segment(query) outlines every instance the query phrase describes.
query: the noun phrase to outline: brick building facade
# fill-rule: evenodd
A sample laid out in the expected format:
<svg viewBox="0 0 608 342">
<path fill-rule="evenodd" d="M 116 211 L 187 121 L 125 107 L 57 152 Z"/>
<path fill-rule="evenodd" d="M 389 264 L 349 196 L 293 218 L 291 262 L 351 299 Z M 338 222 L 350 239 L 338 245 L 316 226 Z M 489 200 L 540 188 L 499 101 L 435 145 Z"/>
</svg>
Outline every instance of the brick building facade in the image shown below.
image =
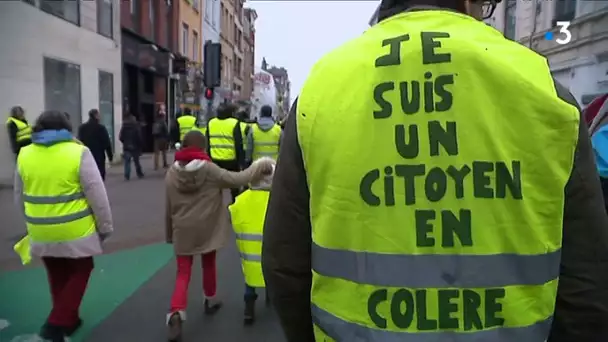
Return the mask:
<svg viewBox="0 0 608 342">
<path fill-rule="evenodd" d="M 149 152 L 152 148 L 152 142 L 151 131 L 155 113 L 163 105 L 170 114 L 174 112 L 173 94 L 174 84 L 170 79 L 173 54 L 178 48 L 179 1 L 153 0 L 132 0 L 121 2 L 121 16 L 123 75 L 122 89 L 124 111 L 136 116 L 137 120 L 143 123 L 144 131 L 144 150 Z"/>
</svg>

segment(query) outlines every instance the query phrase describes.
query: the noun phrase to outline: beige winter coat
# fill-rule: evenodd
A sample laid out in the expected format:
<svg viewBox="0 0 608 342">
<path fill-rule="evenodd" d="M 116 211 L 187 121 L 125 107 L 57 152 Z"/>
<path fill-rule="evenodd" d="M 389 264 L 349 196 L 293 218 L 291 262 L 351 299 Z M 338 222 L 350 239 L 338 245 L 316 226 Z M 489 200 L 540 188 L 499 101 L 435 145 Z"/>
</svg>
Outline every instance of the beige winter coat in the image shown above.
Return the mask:
<svg viewBox="0 0 608 342">
<path fill-rule="evenodd" d="M 228 194 L 224 189 L 242 187 L 253 181 L 257 181 L 263 177 L 262 172 L 266 164 L 272 164 L 271 160 L 256 161 L 250 168 L 241 172 L 233 172 L 227 171 L 210 162 L 198 160 L 194 160 L 182 167 L 177 161 L 168 171 L 165 179 L 166 189 L 166 234 L 167 242 L 172 242 L 176 255 L 194 255 L 206 253 L 219 249 L 225 244 L 231 229 L 230 217 L 227 207 L 229 203 Z"/>
</svg>

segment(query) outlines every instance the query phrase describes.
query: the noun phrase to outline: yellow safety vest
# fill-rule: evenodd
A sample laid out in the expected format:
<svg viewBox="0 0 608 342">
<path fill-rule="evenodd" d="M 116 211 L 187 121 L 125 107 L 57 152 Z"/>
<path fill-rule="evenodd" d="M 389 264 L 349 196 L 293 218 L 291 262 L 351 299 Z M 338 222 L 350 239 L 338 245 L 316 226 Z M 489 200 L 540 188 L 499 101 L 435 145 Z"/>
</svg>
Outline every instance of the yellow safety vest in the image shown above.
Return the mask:
<svg viewBox="0 0 608 342">
<path fill-rule="evenodd" d="M 258 125 L 253 125 L 253 160 L 255 160 L 265 156 L 272 158 L 276 160 L 278 157 L 280 140 L 282 131 L 280 127 L 275 124 L 270 130 L 266 131 L 261 130 Z"/>
<path fill-rule="evenodd" d="M 83 192 L 79 179 L 81 159 L 85 146 L 72 141 L 46 146 L 32 144 L 22 149 L 18 157 L 17 166 L 23 182 L 23 197 L 27 230 L 31 243 L 47 243 L 68 242 L 89 236 L 96 233 L 94 217 Z"/>
<path fill-rule="evenodd" d="M 243 122 L 240 123 L 240 124 L 242 140 L 243 142 L 243 150 L 246 151 L 247 149 L 248 144 L 247 135 L 248 132 L 251 127 L 251 125 L 247 123 Z"/>
<path fill-rule="evenodd" d="M 236 160 L 236 151 L 235 147 L 234 134 L 233 134 L 235 126 L 239 124 L 238 120 L 234 118 L 220 119 L 216 118 L 212 118 L 208 124 L 210 152 L 210 157 L 214 160 L 218 160 L 222 161 L 229 160 Z"/>
<path fill-rule="evenodd" d="M 267 206 L 269 198 L 269 192 L 262 190 L 247 190 L 235 198 L 235 203 L 229 206 L 233 227 L 236 234 L 236 239 L 242 262 L 242 268 L 246 284 L 252 287 L 265 287 L 261 264 L 261 254 L 263 235 L 263 229 Z"/>
<path fill-rule="evenodd" d="M 316 341 L 425 341 L 544 342 L 548 336 L 555 307 L 560 263 L 564 206 L 564 189 L 573 167 L 573 158 L 578 135 L 579 111 L 557 97 L 546 59 L 523 46 L 505 39 L 500 32 L 470 17 L 449 11 L 416 11 L 399 14 L 368 29 L 363 35 L 328 54 L 315 65 L 301 92 L 297 106 L 297 129 L 310 195 L 310 215 L 312 227 L 312 310 Z"/>
<path fill-rule="evenodd" d="M 196 129 L 196 119 L 194 116 L 190 115 L 183 115 L 177 119 L 180 135 L 180 141 L 183 141 L 185 134 L 194 129 Z"/>
<path fill-rule="evenodd" d="M 32 128 L 29 124 L 13 117 L 8 117 L 6 124 L 13 123 L 16 125 L 17 129 L 16 140 L 17 142 L 21 142 L 27 140 L 31 140 Z"/>
</svg>

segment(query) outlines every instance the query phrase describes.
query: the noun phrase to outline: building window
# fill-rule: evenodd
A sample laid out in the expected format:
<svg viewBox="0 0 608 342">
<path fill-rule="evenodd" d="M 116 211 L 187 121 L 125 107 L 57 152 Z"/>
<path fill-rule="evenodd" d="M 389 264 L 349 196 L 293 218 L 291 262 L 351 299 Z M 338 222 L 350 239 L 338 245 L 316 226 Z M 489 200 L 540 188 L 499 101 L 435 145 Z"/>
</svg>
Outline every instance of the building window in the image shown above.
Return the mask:
<svg viewBox="0 0 608 342">
<path fill-rule="evenodd" d="M 43 63 L 44 90 L 45 102 L 45 110 L 55 110 L 68 113 L 74 130 L 82 123 L 81 116 L 81 86 L 80 65 L 45 57 Z"/>
<path fill-rule="evenodd" d="M 569 21 L 574 19 L 576 10 L 577 0 L 559 0 L 555 2 L 555 15 L 554 17 L 555 21 Z"/>
<path fill-rule="evenodd" d="M 156 37 L 156 32 L 155 32 L 157 28 L 155 23 L 156 11 L 156 0 L 150 0 L 149 3 L 149 9 L 150 29 L 150 35 L 153 41 Z"/>
<path fill-rule="evenodd" d="M 200 0 L 193 0 L 193 7 L 195 11 L 199 12 L 200 10 Z"/>
<path fill-rule="evenodd" d="M 505 19 L 505 28 L 504 33 L 505 37 L 509 39 L 514 40 L 516 36 L 516 9 L 517 5 L 516 0 L 507 0 L 506 4 Z"/>
<path fill-rule="evenodd" d="M 184 56 L 188 56 L 189 36 L 189 27 L 187 24 L 183 23 L 182 26 L 182 55 Z"/>
<path fill-rule="evenodd" d="M 204 19 L 208 22 L 210 22 L 210 18 L 212 13 L 212 8 L 213 4 L 212 1 L 208 0 L 206 1 L 204 1 L 205 6 L 204 11 Z"/>
<path fill-rule="evenodd" d="M 137 4 L 136 4 L 138 0 L 131 0 L 129 1 L 130 7 L 130 11 L 131 15 L 133 15 L 137 12 L 136 11 Z"/>
<path fill-rule="evenodd" d="M 76 25 L 80 25 L 80 1 L 70 0 L 40 0 L 40 8 L 44 11 L 66 20 Z"/>
<path fill-rule="evenodd" d="M 112 144 L 114 144 L 114 100 L 113 83 L 114 81 L 112 73 L 106 72 L 99 70 L 98 76 L 99 86 L 99 110 L 101 119 L 101 123 L 105 126 L 109 133 Z"/>
<path fill-rule="evenodd" d="M 97 26 L 98 33 L 109 38 L 113 38 L 113 7 L 112 0 L 97 0 Z"/>
<path fill-rule="evenodd" d="M 210 14 L 213 28 L 217 29 L 217 19 L 215 13 L 216 12 L 215 9 L 217 6 L 218 0 L 214 0 L 210 1 L 207 0 L 206 3 L 212 2 L 212 6 Z"/>
<path fill-rule="evenodd" d="M 197 62 L 198 60 L 198 38 L 199 40 L 197 32 L 193 30 L 192 46 L 193 50 L 192 57 L 193 57 L 193 61 Z"/>
</svg>

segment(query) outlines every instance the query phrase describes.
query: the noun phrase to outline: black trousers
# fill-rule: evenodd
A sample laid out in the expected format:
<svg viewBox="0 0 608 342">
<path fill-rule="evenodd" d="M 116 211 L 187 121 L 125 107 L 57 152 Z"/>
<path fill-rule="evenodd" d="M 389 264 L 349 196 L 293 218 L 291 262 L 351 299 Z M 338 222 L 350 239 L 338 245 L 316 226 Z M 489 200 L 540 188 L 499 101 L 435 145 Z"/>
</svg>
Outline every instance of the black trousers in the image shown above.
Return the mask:
<svg viewBox="0 0 608 342">
<path fill-rule="evenodd" d="M 220 167 L 226 170 L 234 172 L 239 172 L 240 170 L 240 166 L 237 160 L 213 160 L 214 163 Z M 238 196 L 240 189 L 236 188 L 232 188 L 231 191 L 232 203 L 234 203 L 236 196 Z"/>
<path fill-rule="evenodd" d="M 106 162 L 105 158 L 95 158 L 95 161 L 97 165 L 98 169 L 102 179 L 105 180 L 106 176 Z"/>
</svg>

